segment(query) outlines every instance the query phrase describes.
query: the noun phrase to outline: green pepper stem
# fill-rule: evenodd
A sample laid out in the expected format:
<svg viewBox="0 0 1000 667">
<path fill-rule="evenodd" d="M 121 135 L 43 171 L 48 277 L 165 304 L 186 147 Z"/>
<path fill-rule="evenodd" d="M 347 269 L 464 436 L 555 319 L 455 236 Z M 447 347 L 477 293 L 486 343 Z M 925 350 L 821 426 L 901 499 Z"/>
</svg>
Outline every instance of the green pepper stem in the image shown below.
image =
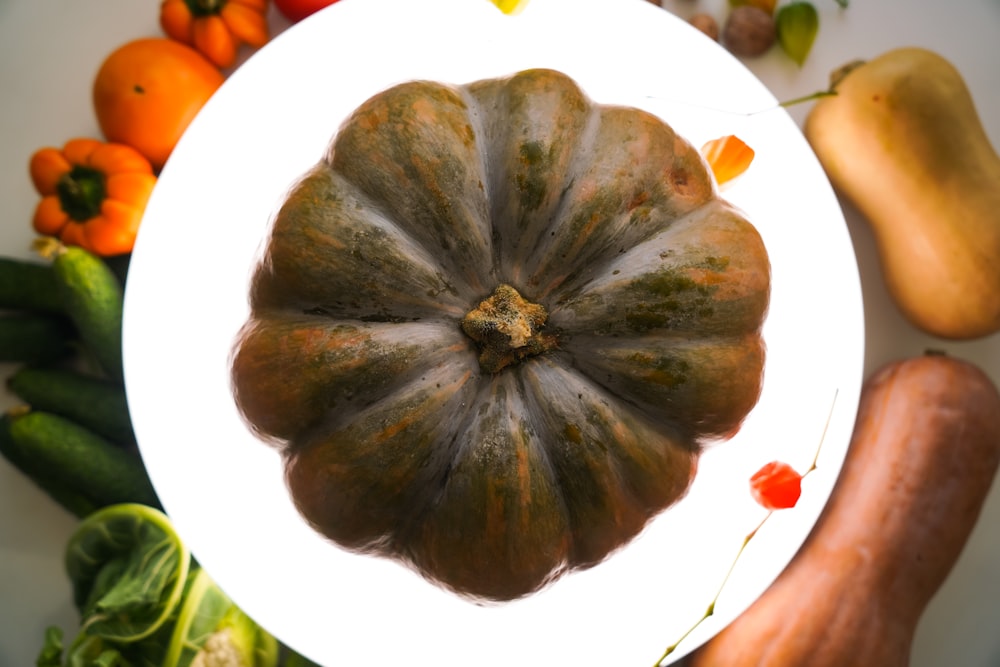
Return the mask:
<svg viewBox="0 0 1000 667">
<path fill-rule="evenodd" d="M 106 197 L 106 177 L 101 171 L 81 165 L 76 165 L 59 179 L 56 185 L 56 190 L 62 210 L 72 219 L 78 222 L 83 222 L 100 214 L 102 204 Z"/>
<path fill-rule="evenodd" d="M 226 4 L 226 0 L 185 0 L 193 16 L 198 17 L 205 17 L 219 14 L 222 8 Z"/>
</svg>

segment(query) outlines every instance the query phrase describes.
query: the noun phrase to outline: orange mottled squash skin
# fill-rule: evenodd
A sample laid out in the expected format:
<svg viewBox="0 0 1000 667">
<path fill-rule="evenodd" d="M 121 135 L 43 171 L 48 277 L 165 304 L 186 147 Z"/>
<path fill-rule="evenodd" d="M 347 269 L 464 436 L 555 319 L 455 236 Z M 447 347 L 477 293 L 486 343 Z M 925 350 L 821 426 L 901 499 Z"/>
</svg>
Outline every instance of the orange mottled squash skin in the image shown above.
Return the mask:
<svg viewBox="0 0 1000 667">
<path fill-rule="evenodd" d="M 640 110 L 593 104 L 570 78 L 551 70 L 531 70 L 459 87 L 424 81 L 406 82 L 371 97 L 343 123 L 323 160 L 297 182 L 276 216 L 250 290 L 251 314 L 233 349 L 232 374 L 236 403 L 252 428 L 284 453 L 287 483 L 297 508 L 316 530 L 346 549 L 397 558 L 444 587 L 477 600 L 506 601 L 529 595 L 572 569 L 591 567 L 631 540 L 654 517 L 686 494 L 705 443 L 733 435 L 759 398 L 765 353 L 761 332 L 769 301 L 771 267 L 758 230 L 720 197 L 700 154 L 663 121 Z"/>
</svg>

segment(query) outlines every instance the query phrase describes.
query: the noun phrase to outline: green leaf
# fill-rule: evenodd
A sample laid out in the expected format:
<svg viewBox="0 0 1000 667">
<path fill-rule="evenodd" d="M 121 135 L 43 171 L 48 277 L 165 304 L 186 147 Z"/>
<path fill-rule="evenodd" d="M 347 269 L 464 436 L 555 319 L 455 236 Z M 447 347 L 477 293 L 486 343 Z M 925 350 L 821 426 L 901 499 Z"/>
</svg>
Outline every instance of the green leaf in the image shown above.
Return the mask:
<svg viewBox="0 0 1000 667">
<path fill-rule="evenodd" d="M 205 570 L 196 566 L 189 575 L 182 602 L 174 618 L 151 638 L 140 643 L 144 646 L 152 641 L 164 644 L 154 664 L 164 667 L 189 667 L 200 654 L 202 665 L 213 665 L 224 656 L 239 656 L 238 664 L 248 667 L 273 667 L 277 665 L 278 645 L 276 640 L 241 611 L 215 583 Z M 218 664 L 231 664 L 223 659 Z"/>
<path fill-rule="evenodd" d="M 90 637 L 81 634 L 67 652 L 67 667 L 133 667 L 122 656 L 117 647 L 109 644 L 99 637 Z"/>
<path fill-rule="evenodd" d="M 277 667 L 279 656 L 279 646 L 277 640 L 258 625 L 238 607 L 234 605 L 230 610 L 216 634 L 222 633 L 245 664 L 251 667 Z"/>
<path fill-rule="evenodd" d="M 117 649 L 109 648 L 101 652 L 87 667 L 128 667 L 128 663 L 124 661 Z"/>
<path fill-rule="evenodd" d="M 62 662 L 63 644 L 63 631 L 59 628 L 54 626 L 47 628 L 45 633 L 44 642 L 36 661 L 36 667 L 61 667 Z"/>
<path fill-rule="evenodd" d="M 73 586 L 74 600 L 81 614 L 81 630 L 84 635 L 124 643 L 137 641 L 154 633 L 171 615 L 180 602 L 190 564 L 190 554 L 165 515 L 153 508 L 135 504 L 121 504 L 104 508 L 86 518 L 73 534 L 67 547 L 65 562 L 67 571 Z"/>
<path fill-rule="evenodd" d="M 173 628 L 163 664 L 180 667 L 189 665 L 208 639 L 215 631 L 234 604 L 215 584 L 204 569 L 199 569 L 192 573 L 176 623 Z"/>
<path fill-rule="evenodd" d="M 812 47 L 819 29 L 819 18 L 817 10 L 810 2 L 803 0 L 798 0 L 779 7 L 775 19 L 776 25 L 777 41 L 785 53 L 800 66 L 804 63 Z"/>
</svg>

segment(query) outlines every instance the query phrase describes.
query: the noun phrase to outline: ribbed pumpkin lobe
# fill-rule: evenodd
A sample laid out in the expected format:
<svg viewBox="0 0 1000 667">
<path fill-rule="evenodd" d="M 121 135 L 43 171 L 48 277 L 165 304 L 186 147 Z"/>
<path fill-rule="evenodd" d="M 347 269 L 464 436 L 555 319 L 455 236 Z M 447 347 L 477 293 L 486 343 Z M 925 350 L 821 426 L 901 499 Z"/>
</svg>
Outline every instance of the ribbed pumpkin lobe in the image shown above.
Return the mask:
<svg viewBox="0 0 1000 667">
<path fill-rule="evenodd" d="M 529 357 L 554 349 L 558 345 L 555 336 L 541 332 L 548 316 L 546 309 L 542 305 L 528 302 L 511 285 L 501 284 L 496 288 L 491 296 L 481 302 L 462 319 L 462 330 L 479 345 L 479 365 L 485 373 L 495 374 L 505 367 Z"/>
</svg>

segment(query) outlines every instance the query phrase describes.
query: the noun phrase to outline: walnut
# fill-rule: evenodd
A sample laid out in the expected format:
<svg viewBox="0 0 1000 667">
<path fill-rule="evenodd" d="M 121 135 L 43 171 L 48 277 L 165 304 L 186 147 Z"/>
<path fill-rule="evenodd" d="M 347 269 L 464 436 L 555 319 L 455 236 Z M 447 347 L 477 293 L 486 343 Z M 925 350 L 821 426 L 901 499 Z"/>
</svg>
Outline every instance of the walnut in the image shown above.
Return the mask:
<svg viewBox="0 0 1000 667">
<path fill-rule="evenodd" d="M 708 36 L 713 40 L 718 41 L 719 37 L 719 27 L 715 18 L 709 14 L 703 13 L 696 13 L 689 20 L 690 24 Z"/>
<path fill-rule="evenodd" d="M 757 7 L 749 5 L 740 5 L 731 10 L 723 27 L 722 42 L 727 49 L 735 55 L 749 57 L 758 56 L 766 52 L 774 43 L 776 39 L 776 31 L 774 18 L 771 14 Z"/>
</svg>

